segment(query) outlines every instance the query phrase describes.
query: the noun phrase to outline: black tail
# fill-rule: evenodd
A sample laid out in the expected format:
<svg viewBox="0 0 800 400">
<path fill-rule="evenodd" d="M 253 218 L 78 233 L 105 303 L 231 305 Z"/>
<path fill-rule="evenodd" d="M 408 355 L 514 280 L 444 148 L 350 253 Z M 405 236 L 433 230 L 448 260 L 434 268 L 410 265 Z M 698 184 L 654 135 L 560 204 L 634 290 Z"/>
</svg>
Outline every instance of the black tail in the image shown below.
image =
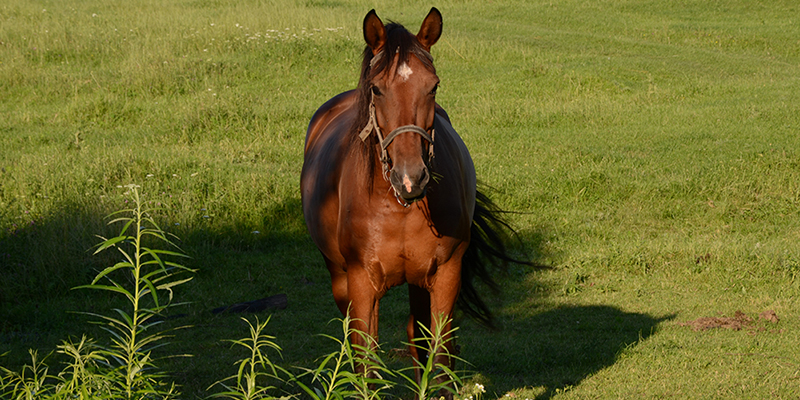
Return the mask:
<svg viewBox="0 0 800 400">
<path fill-rule="evenodd" d="M 494 328 L 492 312 L 481 298 L 475 286 L 475 278 L 478 278 L 496 292 L 500 290 L 490 273 L 490 267 L 499 267 L 503 268 L 509 263 L 514 263 L 535 266 L 533 263 L 516 259 L 510 256 L 507 251 L 506 244 L 511 235 L 516 233 L 502 216 L 504 212 L 485 194 L 477 190 L 475 209 L 471 229 L 471 241 L 462 260 L 462 279 L 461 288 L 457 302 L 458 307 L 466 314 L 489 327 Z"/>
</svg>

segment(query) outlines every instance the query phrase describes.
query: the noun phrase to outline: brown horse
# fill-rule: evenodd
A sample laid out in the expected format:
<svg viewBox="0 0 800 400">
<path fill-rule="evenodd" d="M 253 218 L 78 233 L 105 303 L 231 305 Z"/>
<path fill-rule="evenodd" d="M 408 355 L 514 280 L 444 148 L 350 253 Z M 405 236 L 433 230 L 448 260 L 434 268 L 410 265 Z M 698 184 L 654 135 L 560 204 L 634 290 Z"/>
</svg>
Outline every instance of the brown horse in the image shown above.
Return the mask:
<svg viewBox="0 0 800 400">
<path fill-rule="evenodd" d="M 429 52 L 442 33 L 442 16 L 434 7 L 424 20 L 418 33 L 414 35 L 398 24 L 384 25 L 373 10 L 364 18 L 363 31 L 367 46 L 364 52 L 360 80 L 357 89 L 337 95 L 319 108 L 312 118 L 307 131 L 301 183 L 304 216 L 311 236 L 321 252 L 331 276 L 334 299 L 342 314 L 350 312 L 354 328 L 375 337 L 378 332 L 379 301 L 391 287 L 409 283 L 410 315 L 407 330 L 410 342 L 421 336 L 420 323 L 430 328 L 441 317 L 451 318 L 457 300 L 465 312 L 489 323 L 491 315 L 472 283 L 476 276 L 494 285 L 485 266 L 485 254 L 507 260 L 500 232 L 505 225 L 496 217 L 496 211 L 486 197 L 477 191 L 475 169 L 465 144 L 453 129 L 447 113 L 434 101 L 439 81 Z M 424 365 L 428 355 L 412 347 L 411 354 Z M 449 354 L 436 354 L 437 362 L 452 366 Z M 365 345 L 359 334 L 350 337 L 354 343 Z M 450 332 L 448 321 L 443 331 Z"/>
</svg>

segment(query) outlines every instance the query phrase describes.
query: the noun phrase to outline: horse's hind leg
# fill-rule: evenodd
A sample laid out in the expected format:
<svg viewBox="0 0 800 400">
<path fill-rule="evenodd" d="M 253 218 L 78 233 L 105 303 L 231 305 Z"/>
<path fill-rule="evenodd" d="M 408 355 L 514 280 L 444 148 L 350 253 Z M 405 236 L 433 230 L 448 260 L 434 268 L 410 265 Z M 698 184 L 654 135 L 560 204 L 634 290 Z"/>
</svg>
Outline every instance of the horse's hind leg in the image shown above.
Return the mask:
<svg viewBox="0 0 800 400">
<path fill-rule="evenodd" d="M 421 367 L 427 362 L 428 354 L 427 348 L 430 344 L 421 342 L 415 339 L 424 337 L 420 324 L 430 330 L 431 322 L 430 294 L 427 290 L 415 285 L 409 284 L 410 317 L 407 327 L 408 338 L 410 346 L 409 350 L 415 363 L 419 362 Z M 421 377 L 421 371 L 416 368 L 416 378 L 418 382 Z M 413 345 L 421 346 L 419 348 Z"/>
</svg>

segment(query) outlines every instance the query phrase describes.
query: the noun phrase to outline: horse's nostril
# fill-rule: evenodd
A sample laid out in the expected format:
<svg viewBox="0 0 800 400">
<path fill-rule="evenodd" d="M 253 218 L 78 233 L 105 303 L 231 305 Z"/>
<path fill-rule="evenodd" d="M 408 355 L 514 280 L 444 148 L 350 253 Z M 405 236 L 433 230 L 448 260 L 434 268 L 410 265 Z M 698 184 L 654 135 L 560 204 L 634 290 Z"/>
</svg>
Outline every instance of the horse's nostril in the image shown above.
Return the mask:
<svg viewBox="0 0 800 400">
<path fill-rule="evenodd" d="M 428 180 L 428 173 L 427 168 L 423 168 L 420 175 L 419 184 L 420 186 L 424 186 L 427 184 Z"/>
</svg>

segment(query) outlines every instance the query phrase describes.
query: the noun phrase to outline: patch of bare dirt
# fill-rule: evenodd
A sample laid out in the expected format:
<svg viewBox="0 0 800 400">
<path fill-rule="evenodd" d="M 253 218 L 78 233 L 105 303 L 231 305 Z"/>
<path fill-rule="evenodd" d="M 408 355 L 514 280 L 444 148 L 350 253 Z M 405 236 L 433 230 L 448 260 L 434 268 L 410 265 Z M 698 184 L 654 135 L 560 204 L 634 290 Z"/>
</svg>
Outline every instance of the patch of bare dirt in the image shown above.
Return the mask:
<svg viewBox="0 0 800 400">
<path fill-rule="evenodd" d="M 774 310 L 768 310 L 763 312 L 759 315 L 760 318 L 768 321 L 772 323 L 776 323 L 780 321 L 777 315 Z"/>
<path fill-rule="evenodd" d="M 737 310 L 733 317 L 703 317 L 693 320 L 679 323 L 680 326 L 686 326 L 691 328 L 695 331 L 704 331 L 717 328 L 730 329 L 735 331 L 739 331 L 746 328 L 750 333 L 767 331 L 766 327 L 760 326 L 756 326 L 754 319 L 743 312 Z M 767 321 L 773 324 L 778 323 L 779 319 L 774 310 L 768 310 L 759 314 L 759 319 Z M 783 332 L 780 329 L 777 333 Z"/>
</svg>

